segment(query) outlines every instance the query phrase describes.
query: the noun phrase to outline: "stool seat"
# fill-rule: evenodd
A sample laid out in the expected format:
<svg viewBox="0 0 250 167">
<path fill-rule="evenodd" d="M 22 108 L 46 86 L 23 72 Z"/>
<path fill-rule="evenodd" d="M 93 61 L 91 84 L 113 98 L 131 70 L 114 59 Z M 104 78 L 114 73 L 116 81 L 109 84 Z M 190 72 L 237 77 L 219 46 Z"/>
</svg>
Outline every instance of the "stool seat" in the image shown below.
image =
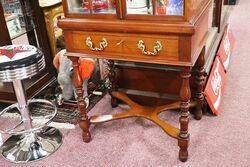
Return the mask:
<svg viewBox="0 0 250 167">
<path fill-rule="evenodd" d="M 6 46 L 0 47 L 0 81 L 5 82 L 11 82 L 16 79 L 20 80 L 28 78 L 33 76 L 45 68 L 45 60 L 43 54 L 40 50 L 33 46 L 29 45 L 10 45 Z"/>
</svg>

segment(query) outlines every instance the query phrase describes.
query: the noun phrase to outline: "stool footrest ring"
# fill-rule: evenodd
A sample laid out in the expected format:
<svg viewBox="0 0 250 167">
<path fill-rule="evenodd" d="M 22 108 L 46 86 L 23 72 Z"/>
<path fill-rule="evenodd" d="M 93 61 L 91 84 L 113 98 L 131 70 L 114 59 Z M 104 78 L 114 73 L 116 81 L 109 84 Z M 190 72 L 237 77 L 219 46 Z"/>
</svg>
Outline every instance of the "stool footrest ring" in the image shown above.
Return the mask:
<svg viewBox="0 0 250 167">
<path fill-rule="evenodd" d="M 32 100 L 28 100 L 28 105 L 36 103 L 40 103 L 45 104 L 54 108 L 54 112 L 48 115 L 42 117 L 42 123 L 39 125 L 38 126 L 34 126 L 30 129 L 16 130 L 16 128 L 21 126 L 23 122 L 22 120 L 17 124 L 10 128 L 4 130 L 0 129 L 1 134 L 2 133 L 6 133 L 12 135 L 20 135 L 26 133 L 31 133 L 37 131 L 41 129 L 50 123 L 55 116 L 56 116 L 57 112 L 57 107 L 51 102 L 47 100 L 41 99 L 30 99 Z M 19 109 L 18 103 L 15 103 L 6 108 L 0 112 L 0 116 L 1 116 L 7 112 L 10 111 L 15 108 Z M 37 120 L 36 117 L 32 117 L 31 115 L 32 122 L 33 124 Z M 22 119 L 21 117 L 20 115 L 20 119 Z"/>
</svg>

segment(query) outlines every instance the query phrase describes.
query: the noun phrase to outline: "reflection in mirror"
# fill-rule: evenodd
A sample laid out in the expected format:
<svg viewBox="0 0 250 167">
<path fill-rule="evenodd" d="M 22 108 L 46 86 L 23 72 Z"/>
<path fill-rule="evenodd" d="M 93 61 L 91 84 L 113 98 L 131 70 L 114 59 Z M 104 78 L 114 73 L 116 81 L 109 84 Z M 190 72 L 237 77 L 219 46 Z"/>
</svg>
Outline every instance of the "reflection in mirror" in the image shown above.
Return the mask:
<svg viewBox="0 0 250 167">
<path fill-rule="evenodd" d="M 152 1 L 150 0 L 126 0 L 127 14 L 153 14 L 152 5 Z"/>
</svg>

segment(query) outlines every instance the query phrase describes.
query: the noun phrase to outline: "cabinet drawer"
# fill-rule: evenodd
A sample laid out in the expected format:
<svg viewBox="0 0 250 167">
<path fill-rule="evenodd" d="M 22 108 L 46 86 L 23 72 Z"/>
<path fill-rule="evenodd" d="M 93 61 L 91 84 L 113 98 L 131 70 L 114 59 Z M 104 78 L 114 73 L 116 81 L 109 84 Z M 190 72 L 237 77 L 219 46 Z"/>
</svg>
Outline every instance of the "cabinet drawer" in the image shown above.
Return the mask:
<svg viewBox="0 0 250 167">
<path fill-rule="evenodd" d="M 104 33 L 99 33 L 79 31 L 65 31 L 65 38 L 67 45 L 67 50 L 70 52 L 77 52 L 87 54 L 95 57 L 102 58 L 106 58 L 119 60 L 132 61 L 136 61 L 153 63 L 162 63 L 162 61 L 175 61 L 179 60 L 179 53 L 178 49 L 179 47 L 178 36 L 152 35 L 136 34 Z"/>
</svg>

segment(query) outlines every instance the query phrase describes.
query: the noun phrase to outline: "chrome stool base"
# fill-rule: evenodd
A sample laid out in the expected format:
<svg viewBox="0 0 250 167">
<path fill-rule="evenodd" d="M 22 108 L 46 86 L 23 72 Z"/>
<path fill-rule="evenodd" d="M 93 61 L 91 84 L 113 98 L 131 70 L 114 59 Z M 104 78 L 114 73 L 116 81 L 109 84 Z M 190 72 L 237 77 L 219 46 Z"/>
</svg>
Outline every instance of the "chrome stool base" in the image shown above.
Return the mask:
<svg viewBox="0 0 250 167">
<path fill-rule="evenodd" d="M 52 154 L 53 153 L 61 146 L 62 142 L 62 135 L 58 129 L 51 127 L 46 126 L 48 127 L 44 127 L 41 131 L 37 132 L 30 133 L 28 134 L 14 135 L 9 138 L 5 142 L 2 146 L 2 154 L 5 159 L 12 162 L 17 163 L 25 163 L 42 159 Z"/>
</svg>

